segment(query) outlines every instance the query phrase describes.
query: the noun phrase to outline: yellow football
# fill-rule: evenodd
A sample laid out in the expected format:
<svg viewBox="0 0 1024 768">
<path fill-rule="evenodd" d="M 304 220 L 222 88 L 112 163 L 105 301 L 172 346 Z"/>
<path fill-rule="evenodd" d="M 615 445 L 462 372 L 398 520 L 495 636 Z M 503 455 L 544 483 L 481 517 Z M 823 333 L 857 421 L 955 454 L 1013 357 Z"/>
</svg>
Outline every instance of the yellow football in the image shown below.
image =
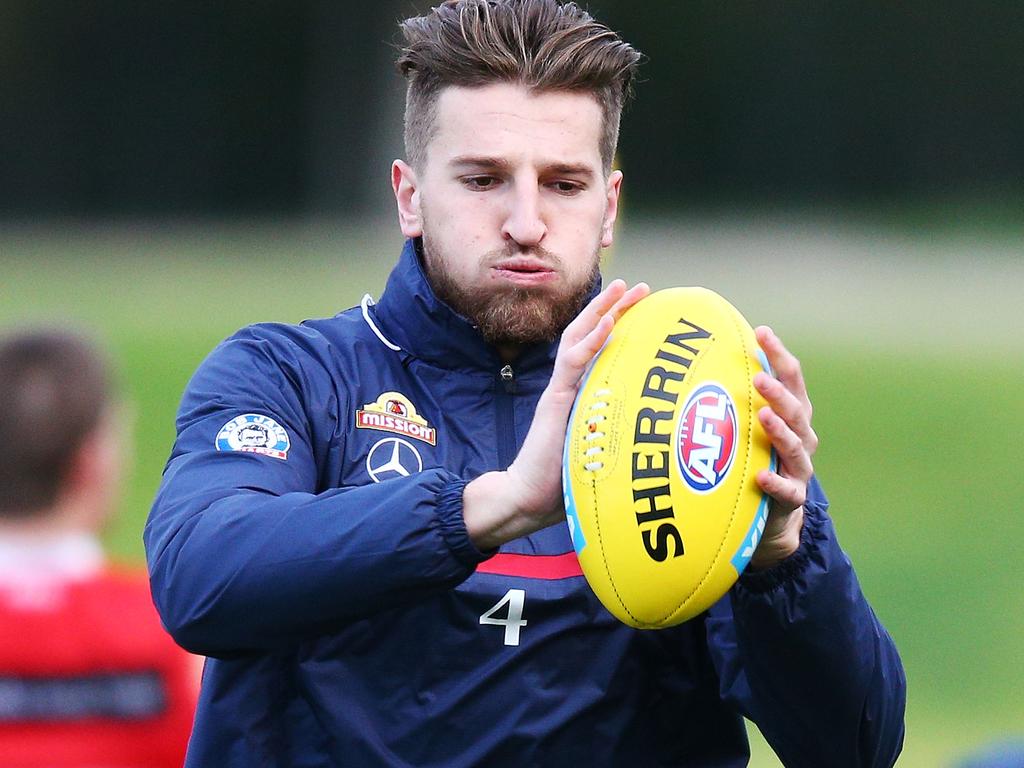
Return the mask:
<svg viewBox="0 0 1024 768">
<path fill-rule="evenodd" d="M 620 620 L 637 628 L 661 628 L 678 624 L 703 612 L 726 593 L 749 562 L 764 529 L 769 502 L 755 481 L 758 470 L 775 466 L 775 455 L 756 414 L 766 403 L 751 382 L 757 370 L 770 370 L 750 325 L 728 301 L 708 289 L 691 287 L 657 291 L 625 312 L 584 378 L 569 421 L 563 460 L 563 485 L 567 520 L 584 576 L 605 607 Z"/>
</svg>

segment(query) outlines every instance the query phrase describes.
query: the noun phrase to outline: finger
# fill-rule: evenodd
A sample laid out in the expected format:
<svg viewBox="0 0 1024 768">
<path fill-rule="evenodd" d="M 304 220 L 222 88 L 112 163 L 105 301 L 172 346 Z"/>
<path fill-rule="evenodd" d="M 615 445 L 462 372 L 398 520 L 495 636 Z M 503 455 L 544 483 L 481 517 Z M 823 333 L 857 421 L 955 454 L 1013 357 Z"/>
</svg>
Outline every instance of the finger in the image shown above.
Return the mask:
<svg viewBox="0 0 1024 768">
<path fill-rule="evenodd" d="M 806 387 L 799 361 L 783 344 L 781 340 L 768 326 L 760 326 L 754 330 L 758 342 L 765 353 L 776 377 L 799 399 L 809 403 Z"/>
<path fill-rule="evenodd" d="M 593 331 L 604 316 L 611 316 L 613 321 L 617 321 L 626 310 L 648 294 L 650 290 L 646 283 L 640 283 L 627 290 L 624 280 L 618 279 L 614 281 L 589 303 L 565 330 L 560 341 L 559 354 L 563 354 L 577 345 Z M 601 339 L 600 345 L 608 338 L 606 332 Z"/>
<path fill-rule="evenodd" d="M 585 357 L 581 365 L 585 366 L 601 348 L 607 340 L 612 327 L 605 328 L 601 324 L 609 317 L 613 325 L 627 310 L 649 294 L 651 288 L 645 283 L 638 283 L 624 292 L 598 321 L 598 324 L 579 341 L 569 346 L 566 353 L 572 356 L 574 364 L 580 364 L 580 358 Z"/>
<path fill-rule="evenodd" d="M 561 339 L 551 382 L 556 392 L 575 391 L 587 365 L 600 350 L 607 340 L 615 323 L 624 312 L 650 293 L 650 287 L 642 281 L 627 290 L 625 281 L 616 279 L 594 298 L 564 331 Z M 603 314 L 598 314 L 598 310 L 604 310 Z"/>
<path fill-rule="evenodd" d="M 650 294 L 650 288 L 648 284 L 641 282 L 628 289 L 618 301 L 613 306 L 609 312 L 617 322 L 628 309 Z"/>
<path fill-rule="evenodd" d="M 806 405 L 780 381 L 764 372 L 759 372 L 753 376 L 753 384 L 758 391 L 772 407 L 775 412 L 794 428 L 800 423 L 807 421 Z"/>
<path fill-rule="evenodd" d="M 817 450 L 818 439 L 811 425 L 811 410 L 808 402 L 800 400 L 778 380 L 763 372 L 760 372 L 753 377 L 753 384 L 769 404 L 772 410 L 785 421 L 788 426 L 799 436 L 805 449 L 812 454 Z"/>
<path fill-rule="evenodd" d="M 578 342 L 568 347 L 565 351 L 566 362 L 571 366 L 582 370 L 600 350 L 607 340 L 614 326 L 615 321 L 612 315 L 608 313 L 600 317 L 597 324 Z"/>
<path fill-rule="evenodd" d="M 805 448 L 800 436 L 789 427 L 784 420 L 769 407 L 763 407 L 758 414 L 759 420 L 768 436 L 778 456 L 780 464 L 780 474 L 800 480 L 806 483 L 814 473 L 809 452 Z"/>
<path fill-rule="evenodd" d="M 772 512 L 786 514 L 802 506 L 806 500 L 806 484 L 791 478 L 787 478 L 769 470 L 761 470 L 755 477 L 760 488 L 773 499 Z"/>
<path fill-rule="evenodd" d="M 562 336 L 562 343 L 574 344 L 588 334 L 597 324 L 600 320 L 623 296 L 627 292 L 625 280 L 615 279 L 607 286 L 583 308 L 577 316 L 566 328 Z"/>
<path fill-rule="evenodd" d="M 564 337 L 558 352 L 548 389 L 556 392 L 565 392 L 574 395 L 580 380 L 588 364 L 601 349 L 614 327 L 614 318 L 608 313 L 599 318 L 597 324 L 581 339 L 575 343 L 566 345 Z"/>
</svg>

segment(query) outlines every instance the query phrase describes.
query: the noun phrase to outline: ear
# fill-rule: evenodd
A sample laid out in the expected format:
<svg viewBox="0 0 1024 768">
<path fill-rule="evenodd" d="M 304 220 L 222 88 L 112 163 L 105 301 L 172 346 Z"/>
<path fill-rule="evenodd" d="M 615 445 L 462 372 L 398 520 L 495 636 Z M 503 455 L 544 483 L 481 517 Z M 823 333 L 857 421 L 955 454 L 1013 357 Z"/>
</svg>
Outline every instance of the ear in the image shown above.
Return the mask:
<svg viewBox="0 0 1024 768">
<path fill-rule="evenodd" d="M 114 510 L 118 498 L 125 465 L 124 446 L 127 440 L 127 414 L 111 406 L 91 433 L 85 438 L 72 457 L 63 481 L 62 500 L 69 516 L 68 521 L 85 530 L 95 531 L 100 529 Z"/>
<path fill-rule="evenodd" d="M 413 168 L 403 160 L 395 160 L 392 165 L 391 179 L 398 210 L 400 227 L 403 234 L 406 238 L 422 237 L 422 218 L 420 208 L 420 199 L 416 174 Z"/>
<path fill-rule="evenodd" d="M 621 171 L 615 170 L 609 176 L 606 187 L 606 206 L 602 228 L 601 247 L 607 247 L 612 246 L 614 227 L 618 212 L 618 203 L 621 190 L 623 175 Z"/>
</svg>

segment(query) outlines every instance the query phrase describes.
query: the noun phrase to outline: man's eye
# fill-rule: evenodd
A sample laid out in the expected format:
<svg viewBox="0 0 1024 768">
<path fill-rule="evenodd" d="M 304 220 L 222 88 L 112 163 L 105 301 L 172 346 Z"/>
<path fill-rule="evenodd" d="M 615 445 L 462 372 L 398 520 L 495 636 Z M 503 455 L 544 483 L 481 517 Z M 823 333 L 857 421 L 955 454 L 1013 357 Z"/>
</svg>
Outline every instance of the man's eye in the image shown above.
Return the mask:
<svg viewBox="0 0 1024 768">
<path fill-rule="evenodd" d="M 556 181 L 551 186 L 558 192 L 564 194 L 574 194 L 580 192 L 583 186 L 576 182 L 566 181 Z"/>
<path fill-rule="evenodd" d="M 498 181 L 495 177 L 485 176 L 475 176 L 464 179 L 464 184 L 471 189 L 476 190 L 484 190 L 492 188 L 497 185 Z"/>
</svg>

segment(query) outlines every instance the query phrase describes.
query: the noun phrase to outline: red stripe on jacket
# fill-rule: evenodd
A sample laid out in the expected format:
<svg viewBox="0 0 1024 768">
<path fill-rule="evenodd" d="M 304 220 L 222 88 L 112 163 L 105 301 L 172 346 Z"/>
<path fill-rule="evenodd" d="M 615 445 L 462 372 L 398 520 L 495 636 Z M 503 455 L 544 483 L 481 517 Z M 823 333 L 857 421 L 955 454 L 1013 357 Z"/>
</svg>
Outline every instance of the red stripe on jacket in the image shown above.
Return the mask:
<svg viewBox="0 0 1024 768">
<path fill-rule="evenodd" d="M 559 555 L 535 555 L 500 553 L 477 565 L 477 573 L 483 573 L 539 579 L 554 580 L 583 575 L 577 556 L 572 552 Z"/>
</svg>

